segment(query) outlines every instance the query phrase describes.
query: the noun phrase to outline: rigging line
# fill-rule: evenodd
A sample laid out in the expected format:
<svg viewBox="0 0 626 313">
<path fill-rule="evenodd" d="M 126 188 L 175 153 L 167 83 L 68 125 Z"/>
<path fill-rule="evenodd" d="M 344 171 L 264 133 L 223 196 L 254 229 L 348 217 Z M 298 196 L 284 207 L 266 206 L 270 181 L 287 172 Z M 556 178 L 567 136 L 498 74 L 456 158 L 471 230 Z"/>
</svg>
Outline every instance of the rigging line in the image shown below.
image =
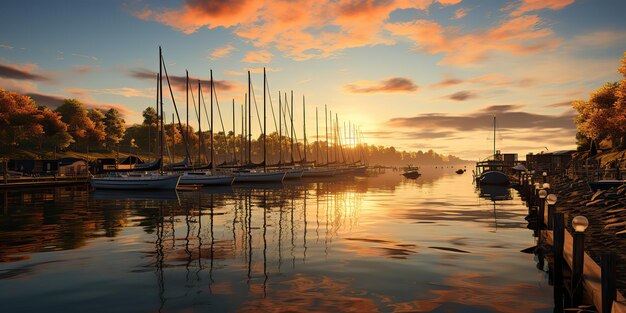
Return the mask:
<svg viewBox="0 0 626 313">
<path fill-rule="evenodd" d="M 298 146 L 298 140 L 297 133 L 295 129 L 292 124 L 293 132 L 293 137 L 296 143 L 296 148 L 300 161 L 302 161 L 302 156 L 300 152 L 300 150 Z M 287 111 L 289 114 L 290 121 L 294 120 L 293 119 L 292 114 L 288 108 Z M 290 103 L 290 106 L 292 106 L 292 103 Z M 286 93 L 285 94 L 286 96 Z M 294 162 L 295 164 L 295 161 Z"/>
<path fill-rule="evenodd" d="M 200 88 L 199 92 L 202 102 L 204 109 L 205 116 L 207 121 L 208 121 L 209 130 L 212 131 L 212 120 L 208 117 L 208 113 L 206 107 L 206 103 L 204 98 L 204 94 L 200 91 L 202 90 Z M 205 157 L 208 161 L 209 150 L 209 146 L 205 144 L 204 143 L 205 156 Z M 204 142 L 204 134 L 202 137 Z M 213 139 L 212 137 L 211 140 Z"/>
<path fill-rule="evenodd" d="M 209 118 L 208 111 L 206 108 L 206 103 L 202 92 L 201 95 L 201 96 L 204 109 L 205 117 L 208 122 L 209 129 L 211 130 L 213 129 L 212 120 Z"/>
<path fill-rule="evenodd" d="M 193 93 L 193 88 L 190 88 L 192 102 L 196 118 L 196 120 L 199 119 L 198 111 L 196 107 L 195 97 Z"/>
<path fill-rule="evenodd" d="M 163 62 L 163 67 L 168 85 L 171 97 L 174 107 L 176 114 L 176 115 L 183 140 L 185 145 L 186 155 L 187 160 L 190 160 L 190 156 L 189 152 L 187 136 L 184 133 L 183 128 L 182 130 L 182 125 L 178 111 L 175 101 L 173 93 L 172 88 L 167 71 L 165 63 L 163 56 L 161 56 L 161 58 Z"/>
<path fill-rule="evenodd" d="M 217 106 L 218 113 L 220 120 L 220 121 L 225 138 L 226 136 L 226 134 L 224 125 L 223 121 L 219 104 L 219 100 L 218 100 L 216 91 L 215 84 L 213 84 L 213 92 L 216 103 L 216 108 Z"/>
<path fill-rule="evenodd" d="M 256 111 L 259 124 L 259 128 L 263 131 L 266 131 L 261 128 L 263 128 L 261 123 L 260 116 L 257 103 L 256 100 L 256 96 L 255 94 L 253 85 L 251 83 L 251 89 L 252 99 L 254 100 L 255 108 Z M 265 135 L 264 133 L 263 135 Z"/>
<path fill-rule="evenodd" d="M 276 118 L 274 111 L 272 99 L 268 81 L 266 77 L 265 82 L 268 93 L 269 97 L 270 107 L 272 114 L 275 126 L 275 130 L 278 131 L 278 128 Z"/>
</svg>

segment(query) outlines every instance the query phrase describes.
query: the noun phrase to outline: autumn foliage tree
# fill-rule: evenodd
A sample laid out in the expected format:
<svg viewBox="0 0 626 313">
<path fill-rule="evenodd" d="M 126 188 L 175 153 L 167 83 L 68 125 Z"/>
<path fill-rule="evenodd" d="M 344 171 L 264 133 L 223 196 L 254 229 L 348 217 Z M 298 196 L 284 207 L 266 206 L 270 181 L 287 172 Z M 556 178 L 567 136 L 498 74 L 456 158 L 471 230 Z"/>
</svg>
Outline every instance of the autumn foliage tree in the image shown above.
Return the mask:
<svg viewBox="0 0 626 313">
<path fill-rule="evenodd" d="M 618 71 L 623 75 L 623 79 L 619 82 L 611 83 L 607 83 L 592 93 L 588 100 L 577 100 L 572 103 L 573 108 L 577 111 L 578 114 L 575 119 L 576 126 L 579 133 L 577 137 L 579 144 L 583 144 L 591 140 L 597 143 L 605 142 L 608 145 L 613 148 L 621 147 L 625 145 L 624 139 L 626 136 L 626 52 L 624 57 L 621 61 L 621 66 Z"/>
<path fill-rule="evenodd" d="M 12 147 L 27 148 L 48 148 L 55 147 L 64 148 L 68 146 L 73 138 L 67 133 L 67 127 L 60 119 L 58 114 L 44 107 L 38 107 L 30 97 L 0 89 L 0 145 L 4 148 Z"/>
</svg>

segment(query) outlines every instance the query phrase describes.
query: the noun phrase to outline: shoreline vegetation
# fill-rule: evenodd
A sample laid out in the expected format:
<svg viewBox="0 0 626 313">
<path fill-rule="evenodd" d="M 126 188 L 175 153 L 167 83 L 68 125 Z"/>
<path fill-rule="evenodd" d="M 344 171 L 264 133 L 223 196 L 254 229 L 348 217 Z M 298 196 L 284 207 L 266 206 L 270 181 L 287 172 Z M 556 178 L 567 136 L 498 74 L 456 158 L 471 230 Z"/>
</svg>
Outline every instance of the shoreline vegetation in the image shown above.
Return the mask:
<svg viewBox="0 0 626 313">
<path fill-rule="evenodd" d="M 17 159 L 55 159 L 63 157 L 73 157 L 91 160 L 98 158 L 122 158 L 132 155 L 140 156 L 144 161 L 155 160 L 157 153 L 157 126 L 156 111 L 151 107 L 146 108 L 142 113 L 144 120 L 141 124 L 127 125 L 119 112 L 113 108 L 105 111 L 95 108 L 88 108 L 77 99 L 66 99 L 62 105 L 53 110 L 25 95 L 0 89 L 0 158 Z M 424 151 L 402 151 L 392 147 L 362 143 L 341 146 L 342 155 L 332 155 L 331 161 L 339 160 L 367 162 L 372 165 L 393 166 L 416 164 L 423 165 L 447 165 L 466 164 L 470 162 L 452 155 L 439 154 L 432 150 Z M 214 133 L 215 151 L 218 163 L 228 162 L 233 163 L 241 158 L 243 136 L 232 131 L 219 131 Z M 168 147 L 164 162 L 177 162 L 185 159 L 185 148 L 179 126 L 164 122 L 165 141 Z M 301 141 L 295 143 L 294 161 L 306 160 L 324 164 L 326 153 L 326 142 L 320 138 L 320 141 L 308 140 L 306 158 L 304 154 L 304 147 Z M 198 153 L 198 141 L 209 142 L 210 131 L 197 132 L 190 124 L 189 129 L 189 154 L 195 162 L 199 156 L 203 160 L 208 152 Z M 279 135 L 274 132 L 267 135 L 268 159 L 275 164 L 279 161 L 278 149 L 280 145 Z M 252 162 L 262 161 L 262 135 L 252 141 Z M 283 135 L 283 160 L 289 160 L 290 137 Z M 331 154 L 335 154 L 332 139 L 330 145 Z M 186 129 L 187 125 L 183 123 L 181 128 Z"/>
</svg>

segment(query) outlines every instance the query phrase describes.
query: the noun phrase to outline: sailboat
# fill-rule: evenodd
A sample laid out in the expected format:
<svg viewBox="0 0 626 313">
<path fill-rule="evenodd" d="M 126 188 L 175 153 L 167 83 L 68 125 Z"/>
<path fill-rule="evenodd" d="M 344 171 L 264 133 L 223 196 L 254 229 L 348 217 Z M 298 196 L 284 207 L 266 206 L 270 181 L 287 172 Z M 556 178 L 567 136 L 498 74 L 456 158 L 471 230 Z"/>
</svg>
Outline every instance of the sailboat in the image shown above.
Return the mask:
<svg viewBox="0 0 626 313">
<path fill-rule="evenodd" d="M 210 171 L 195 171 L 193 170 L 185 172 L 181 177 L 180 184 L 185 185 L 202 185 L 206 186 L 231 185 L 234 181 L 234 176 L 230 175 L 219 175 L 215 174 L 214 149 L 213 122 L 213 114 L 214 84 L 212 70 L 210 72 L 210 88 L 211 92 L 210 109 L 210 127 L 209 131 L 210 137 Z M 198 82 L 198 107 L 200 107 L 201 101 L 201 90 L 200 82 Z M 201 114 L 198 114 L 199 129 L 201 129 Z M 200 147 L 200 140 L 199 145 Z"/>
<path fill-rule="evenodd" d="M 267 171 L 267 163 L 266 134 L 266 87 L 266 78 L 265 67 L 264 69 L 264 89 L 263 94 L 264 98 L 263 103 L 264 106 L 263 111 L 264 116 L 263 129 L 263 169 L 262 171 L 252 168 L 243 168 L 232 171 L 235 177 L 234 183 L 282 183 L 287 173 L 283 171 L 274 171 L 276 172 Z M 251 125 L 251 84 L 250 71 L 248 71 L 248 123 Z M 251 138 L 249 134 L 248 151 L 248 162 L 251 163 Z M 251 127 L 247 127 L 251 132 Z"/>
<path fill-rule="evenodd" d="M 476 180 L 479 185 L 496 185 L 500 186 L 509 185 L 509 176 L 503 172 L 504 168 L 504 162 L 501 154 L 496 149 L 496 118 L 494 115 L 493 120 L 493 148 L 494 152 L 493 156 L 493 160 L 489 160 L 478 162 L 476 166 L 478 175 Z"/>
<path fill-rule="evenodd" d="M 159 170 L 157 173 L 143 172 L 144 173 L 126 172 L 122 173 L 118 172 L 100 177 L 94 177 L 90 179 L 90 183 L 93 188 L 98 189 L 138 190 L 154 189 L 169 190 L 175 190 L 181 178 L 181 174 L 164 174 L 162 170 L 163 166 L 162 162 L 163 158 L 163 141 L 164 137 L 163 130 L 163 118 L 162 79 L 162 72 L 164 65 L 161 49 L 159 46 L 159 71 L 157 83 L 157 121 L 159 121 L 159 103 L 160 105 L 160 159 L 158 160 Z M 143 167 L 138 170 L 143 170 Z"/>
<path fill-rule="evenodd" d="M 318 112 L 316 107 L 316 154 L 314 166 L 312 167 L 305 168 L 302 175 L 303 178 L 314 178 L 333 177 L 336 172 L 334 169 L 326 168 L 315 167 L 317 164 L 319 153 L 319 137 L 318 116 Z M 305 133 L 305 139 L 306 137 L 306 131 Z"/>
</svg>

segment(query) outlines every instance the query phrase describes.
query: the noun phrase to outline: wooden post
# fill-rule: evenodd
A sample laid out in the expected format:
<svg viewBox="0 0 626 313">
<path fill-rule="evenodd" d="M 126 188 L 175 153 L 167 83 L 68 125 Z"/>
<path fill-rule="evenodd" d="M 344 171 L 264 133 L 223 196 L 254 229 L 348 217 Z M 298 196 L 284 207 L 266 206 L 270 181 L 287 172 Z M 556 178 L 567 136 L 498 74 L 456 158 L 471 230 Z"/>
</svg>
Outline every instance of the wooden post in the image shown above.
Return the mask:
<svg viewBox="0 0 626 313">
<path fill-rule="evenodd" d="M 540 231 L 544 228 L 544 224 L 545 206 L 545 198 L 543 198 L 539 197 L 538 202 L 539 204 L 537 212 L 538 216 L 537 230 Z"/>
<path fill-rule="evenodd" d="M 602 255 L 601 262 L 601 271 L 602 305 L 602 313 L 612 313 L 612 307 L 616 297 L 616 269 L 615 254 L 611 252 Z"/>
<path fill-rule="evenodd" d="M 8 160 L 4 159 L 2 163 L 3 167 L 3 180 L 6 185 L 8 182 Z"/>
<path fill-rule="evenodd" d="M 554 222 L 553 241 L 554 255 L 553 268 L 554 290 L 555 312 L 562 312 L 564 305 L 564 301 L 563 294 L 564 296 L 563 268 L 564 230 L 564 213 L 555 213 L 553 217 Z"/>
<path fill-rule="evenodd" d="M 550 230 L 554 230 L 554 226 L 555 210 L 556 212 L 555 206 L 557 205 L 553 204 L 548 204 L 548 212 L 547 229 Z"/>
<path fill-rule="evenodd" d="M 584 233 L 580 232 L 574 232 L 573 237 L 573 261 L 571 281 L 572 303 L 572 307 L 578 307 L 581 303 L 582 298 L 583 294 L 583 283 L 584 253 Z"/>
</svg>

